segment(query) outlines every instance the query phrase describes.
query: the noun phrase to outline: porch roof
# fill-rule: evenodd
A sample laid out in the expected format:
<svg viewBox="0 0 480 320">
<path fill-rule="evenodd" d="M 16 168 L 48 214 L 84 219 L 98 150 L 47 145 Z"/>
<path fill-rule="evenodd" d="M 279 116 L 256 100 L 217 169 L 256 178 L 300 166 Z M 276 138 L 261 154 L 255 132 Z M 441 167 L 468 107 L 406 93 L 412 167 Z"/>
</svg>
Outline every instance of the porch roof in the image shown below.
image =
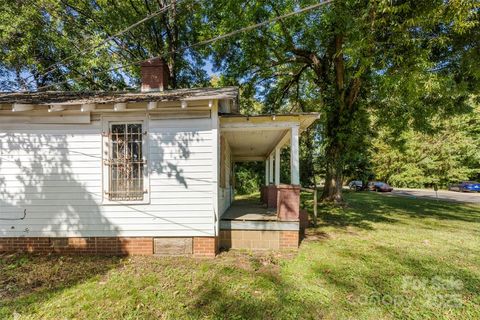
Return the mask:
<svg viewBox="0 0 480 320">
<path fill-rule="evenodd" d="M 226 139 L 231 149 L 233 161 L 237 162 L 246 161 L 259 161 L 266 160 L 271 155 L 275 148 L 282 147 L 290 141 L 290 130 L 295 127 L 299 129 L 299 135 L 315 122 L 319 117 L 319 113 L 293 113 L 289 114 L 267 115 L 255 115 L 251 116 L 243 115 L 220 115 L 220 130 L 222 134 Z"/>
</svg>

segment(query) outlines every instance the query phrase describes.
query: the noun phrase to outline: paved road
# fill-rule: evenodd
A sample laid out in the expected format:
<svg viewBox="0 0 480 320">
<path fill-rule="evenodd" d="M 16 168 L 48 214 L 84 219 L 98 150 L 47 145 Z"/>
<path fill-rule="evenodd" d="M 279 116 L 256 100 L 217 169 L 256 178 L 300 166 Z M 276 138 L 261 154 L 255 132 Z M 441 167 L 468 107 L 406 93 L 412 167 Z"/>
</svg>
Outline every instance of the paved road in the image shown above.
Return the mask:
<svg viewBox="0 0 480 320">
<path fill-rule="evenodd" d="M 461 202 L 474 203 L 480 204 L 480 193 L 465 193 L 449 191 L 438 191 L 438 198 L 442 200 L 453 201 Z M 395 188 L 392 192 L 393 195 L 412 197 L 427 198 L 432 199 L 436 199 L 436 195 L 434 190 L 426 189 L 411 189 Z"/>
</svg>

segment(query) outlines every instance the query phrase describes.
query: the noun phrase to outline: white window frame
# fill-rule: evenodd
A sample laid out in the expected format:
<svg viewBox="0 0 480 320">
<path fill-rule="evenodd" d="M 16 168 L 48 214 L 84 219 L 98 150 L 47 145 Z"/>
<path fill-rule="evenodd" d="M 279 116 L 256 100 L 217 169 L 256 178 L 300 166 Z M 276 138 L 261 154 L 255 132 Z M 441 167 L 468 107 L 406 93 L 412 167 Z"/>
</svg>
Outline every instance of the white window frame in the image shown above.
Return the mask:
<svg viewBox="0 0 480 320">
<path fill-rule="evenodd" d="M 103 132 L 102 137 L 102 205 L 119 205 L 150 204 L 150 194 L 151 192 L 149 176 L 149 140 L 148 142 L 149 133 L 148 118 L 144 116 L 102 116 L 102 128 Z M 144 161 L 143 174 L 143 183 L 145 192 L 142 200 L 110 200 L 108 195 L 109 189 L 109 173 L 110 167 L 107 163 L 110 155 L 110 150 L 109 137 L 105 133 L 110 133 L 112 124 L 140 124 L 142 125 L 142 132 L 146 133 L 142 139 L 142 160 Z"/>
</svg>

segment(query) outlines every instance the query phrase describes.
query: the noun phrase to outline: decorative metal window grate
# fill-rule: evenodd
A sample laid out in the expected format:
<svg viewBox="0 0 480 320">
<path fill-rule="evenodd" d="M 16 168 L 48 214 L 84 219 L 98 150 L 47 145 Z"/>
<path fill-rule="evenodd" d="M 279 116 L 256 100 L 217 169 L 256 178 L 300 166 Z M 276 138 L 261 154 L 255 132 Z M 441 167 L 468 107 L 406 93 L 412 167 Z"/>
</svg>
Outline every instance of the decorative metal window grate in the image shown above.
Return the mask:
<svg viewBox="0 0 480 320">
<path fill-rule="evenodd" d="M 142 152 L 143 139 L 142 124 L 136 123 L 130 123 L 126 124 L 111 124 L 109 134 L 108 132 L 109 157 L 106 163 L 109 169 L 108 172 L 109 181 L 107 194 L 110 201 L 134 201 L 143 200 L 144 194 L 144 167 L 145 163 Z"/>
</svg>

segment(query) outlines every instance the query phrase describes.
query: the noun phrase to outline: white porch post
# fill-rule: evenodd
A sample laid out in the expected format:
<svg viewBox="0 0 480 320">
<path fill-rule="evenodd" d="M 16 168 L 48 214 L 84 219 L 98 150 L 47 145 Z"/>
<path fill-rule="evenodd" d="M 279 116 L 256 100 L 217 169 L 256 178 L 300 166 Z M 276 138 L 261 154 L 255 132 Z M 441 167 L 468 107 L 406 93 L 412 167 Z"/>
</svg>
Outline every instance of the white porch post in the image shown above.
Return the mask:
<svg viewBox="0 0 480 320">
<path fill-rule="evenodd" d="M 213 209 L 213 219 L 215 228 L 214 229 L 214 235 L 218 237 L 220 230 L 220 215 L 218 211 L 219 209 L 219 199 L 218 195 L 219 181 L 218 181 L 220 166 L 220 152 L 219 147 L 220 132 L 219 128 L 218 105 L 218 100 L 215 100 L 211 110 L 212 144 L 212 151 L 214 159 L 212 162 L 212 187 Z"/>
<path fill-rule="evenodd" d="M 267 160 L 269 159 L 265 160 L 265 185 L 268 185 L 269 183 L 269 160 Z"/>
<path fill-rule="evenodd" d="M 275 150 L 275 185 L 280 185 L 280 147 L 276 147 Z"/>
<path fill-rule="evenodd" d="M 274 168 L 273 154 L 269 156 L 269 184 L 272 183 L 273 183 L 273 166 Z"/>
<path fill-rule="evenodd" d="M 291 151 L 290 158 L 291 183 L 291 184 L 296 185 L 300 185 L 299 168 L 299 127 L 295 126 L 291 128 L 291 137 L 290 142 L 291 140 L 290 153 Z"/>
</svg>

